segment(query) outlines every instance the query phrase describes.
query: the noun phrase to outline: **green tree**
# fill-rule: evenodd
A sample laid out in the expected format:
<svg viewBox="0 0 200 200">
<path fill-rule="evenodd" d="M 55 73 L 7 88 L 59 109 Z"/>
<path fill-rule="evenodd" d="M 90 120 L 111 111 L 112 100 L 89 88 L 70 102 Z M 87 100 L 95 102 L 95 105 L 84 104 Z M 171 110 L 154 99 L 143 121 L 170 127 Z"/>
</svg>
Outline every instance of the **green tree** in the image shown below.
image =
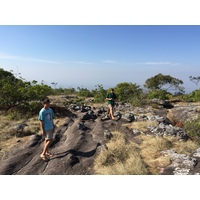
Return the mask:
<svg viewBox="0 0 200 200">
<path fill-rule="evenodd" d="M 160 73 L 155 76 L 148 79 L 146 81 L 144 85 L 144 87 L 148 89 L 151 92 L 161 90 L 168 92 L 174 90 L 176 92 L 184 93 L 184 87 L 179 86 L 183 84 L 183 81 L 179 79 L 172 77 L 169 75 L 164 75 Z"/>
<path fill-rule="evenodd" d="M 199 144 L 200 144 L 200 117 L 199 115 L 197 119 L 196 119 L 184 122 L 184 124 L 183 128 L 186 133 L 187 133 L 190 138 L 191 139 L 195 141 Z"/>
<path fill-rule="evenodd" d="M 165 90 L 157 90 L 153 91 L 149 91 L 147 97 L 149 98 L 147 99 L 152 99 L 157 98 L 155 99 L 160 99 L 164 100 L 169 99 L 171 93 L 170 93 Z"/>
<path fill-rule="evenodd" d="M 37 81 L 27 82 L 26 80 L 25 82 L 23 78 L 17 78 L 10 72 L 5 71 L 2 69 L 0 69 L 0 107 L 8 110 L 9 109 L 13 107 L 20 106 L 24 105 L 25 106 L 29 105 L 30 102 L 35 100 L 38 101 L 47 96 L 48 95 L 53 94 L 53 90 L 51 87 L 44 84 L 41 85 L 37 84 Z"/>
<path fill-rule="evenodd" d="M 198 84 L 200 80 L 200 76 L 195 77 L 191 76 L 189 76 L 190 80 L 191 81 L 196 84 L 197 88 L 198 86 Z"/>
<path fill-rule="evenodd" d="M 94 101 L 97 103 L 100 103 L 105 102 L 105 98 L 106 98 L 107 91 L 104 89 L 102 84 L 99 84 L 95 86 L 96 88 L 97 89 L 93 90 L 92 91 L 94 97 Z"/>
<path fill-rule="evenodd" d="M 74 88 L 64 88 L 64 92 L 63 90 L 64 94 L 76 94 L 76 89 Z"/>
<path fill-rule="evenodd" d="M 200 90 L 195 90 L 193 91 L 189 94 L 183 96 L 183 98 L 185 101 L 194 102 L 199 102 L 200 100 Z"/>
<path fill-rule="evenodd" d="M 27 95 L 27 99 L 31 100 L 30 101 L 34 100 L 38 101 L 36 100 L 40 100 L 49 95 L 50 95 L 54 94 L 54 90 L 49 86 L 45 84 L 39 85 L 41 84 L 34 84 L 36 85 L 32 85 L 27 92 L 26 97 Z"/>
<path fill-rule="evenodd" d="M 137 104 L 139 103 L 141 94 L 143 93 L 142 89 L 136 84 L 135 84 L 128 82 L 125 82 L 117 84 L 115 88 L 115 92 L 117 96 L 117 100 L 128 103 Z"/>
<path fill-rule="evenodd" d="M 16 78 L 11 72 L 5 71 L 2 69 L 0 69 L 0 105 L 1 107 L 5 107 L 7 109 L 17 105 L 23 101 L 24 91 L 26 88 L 26 84 L 21 80 Z"/>
<path fill-rule="evenodd" d="M 82 88 L 84 87 L 81 88 L 79 87 L 77 88 L 78 92 L 78 96 L 85 97 L 92 97 L 92 94 L 91 94 L 90 90 L 86 89 L 88 88 Z"/>
</svg>

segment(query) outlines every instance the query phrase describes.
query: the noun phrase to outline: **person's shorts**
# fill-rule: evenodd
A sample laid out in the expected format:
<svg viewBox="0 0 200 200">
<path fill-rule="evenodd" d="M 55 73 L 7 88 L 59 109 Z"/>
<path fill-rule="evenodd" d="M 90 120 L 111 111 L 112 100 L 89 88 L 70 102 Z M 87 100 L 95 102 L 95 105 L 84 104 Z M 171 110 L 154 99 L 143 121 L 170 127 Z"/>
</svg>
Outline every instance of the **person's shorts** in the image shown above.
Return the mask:
<svg viewBox="0 0 200 200">
<path fill-rule="evenodd" d="M 108 104 L 109 109 L 110 107 L 114 107 L 114 104 Z"/>
<path fill-rule="evenodd" d="M 49 130 L 46 130 L 45 133 L 46 133 L 45 140 L 49 140 L 53 139 L 53 129 Z"/>
</svg>

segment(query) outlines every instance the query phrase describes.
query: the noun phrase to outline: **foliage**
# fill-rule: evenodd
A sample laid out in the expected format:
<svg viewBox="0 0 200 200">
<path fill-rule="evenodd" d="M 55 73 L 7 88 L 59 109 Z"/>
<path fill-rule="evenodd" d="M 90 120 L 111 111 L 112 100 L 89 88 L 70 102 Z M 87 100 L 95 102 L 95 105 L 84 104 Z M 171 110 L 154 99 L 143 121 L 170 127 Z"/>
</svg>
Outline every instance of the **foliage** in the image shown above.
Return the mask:
<svg viewBox="0 0 200 200">
<path fill-rule="evenodd" d="M 196 102 L 200 101 L 200 90 L 196 90 L 194 91 L 189 94 L 183 96 L 183 99 L 188 102 Z"/>
<path fill-rule="evenodd" d="M 54 91 L 54 95 L 64 95 L 75 94 L 76 92 L 75 88 L 63 88 L 59 87 L 61 88 L 55 88 Z"/>
<path fill-rule="evenodd" d="M 81 88 L 79 87 L 77 88 L 78 92 L 78 96 L 85 97 L 92 97 L 93 96 L 91 92 L 91 91 L 86 88 L 81 87 L 83 88 Z"/>
<path fill-rule="evenodd" d="M 185 131 L 191 139 L 199 143 L 200 145 L 200 116 L 197 116 L 199 117 L 195 120 L 185 122 L 183 127 Z"/>
<path fill-rule="evenodd" d="M 148 99 L 152 99 L 157 98 L 155 99 L 160 99 L 164 100 L 169 99 L 169 98 L 171 95 L 171 93 L 170 93 L 165 90 L 155 90 L 157 91 L 152 91 L 148 93 Z"/>
<path fill-rule="evenodd" d="M 64 89 L 60 87 L 60 88 L 57 89 L 56 87 L 54 90 L 54 95 L 57 95 L 64 94 Z"/>
<path fill-rule="evenodd" d="M 107 91 L 104 89 L 102 84 L 98 84 L 96 87 L 96 89 L 92 91 L 94 98 L 94 102 L 96 103 L 100 103 L 105 102 L 106 95 Z"/>
<path fill-rule="evenodd" d="M 64 94 L 75 94 L 76 92 L 75 88 L 65 88 L 64 90 Z"/>
<path fill-rule="evenodd" d="M 32 85 L 29 89 L 27 93 L 27 96 L 29 100 L 40 100 L 49 95 L 53 94 L 53 90 L 50 86 L 46 85 L 34 84 L 36 85 Z"/>
<path fill-rule="evenodd" d="M 15 79 L 12 77 L 7 77 L 9 78 L 4 78 L 0 80 L 0 106 L 3 107 L 8 108 L 12 107 L 17 104 L 19 103 L 22 98 L 23 90 L 22 92 L 23 85 L 22 81 Z M 19 89 L 20 88 L 22 89 Z"/>
<path fill-rule="evenodd" d="M 184 93 L 184 88 L 180 86 L 183 82 L 182 80 L 172 77 L 169 75 L 164 75 L 160 73 L 155 76 L 148 79 L 146 81 L 144 85 L 144 87 L 151 91 L 166 90 L 164 91 L 174 90 L 179 92 Z"/>
<path fill-rule="evenodd" d="M 38 114 L 38 112 L 41 108 L 42 105 L 41 102 L 37 101 L 30 101 L 32 102 L 28 102 L 21 104 L 20 104 L 7 110 L 7 115 L 10 120 L 16 119 L 17 120 L 21 119 L 25 119 L 33 116 L 37 114 Z"/>
<path fill-rule="evenodd" d="M 142 89 L 137 85 L 132 83 L 125 82 L 117 84 L 115 88 L 115 92 L 117 96 L 117 100 L 122 102 L 136 104 L 140 101 L 140 97 L 142 94 Z"/>
<path fill-rule="evenodd" d="M 26 80 L 25 82 L 23 78 L 17 78 L 10 72 L 5 71 L 2 69 L 0 69 L 0 107 L 3 109 L 7 110 L 11 109 L 16 108 L 15 110 L 22 112 L 26 111 L 27 112 L 31 111 L 31 114 L 35 107 L 32 102 L 34 101 L 38 102 L 39 101 L 43 98 L 53 93 L 53 89 L 49 86 L 44 84 L 41 85 L 37 84 L 37 81 L 27 82 Z M 29 109 L 30 107 L 31 105 L 31 109 Z"/>
<path fill-rule="evenodd" d="M 197 87 L 200 80 L 200 76 L 195 77 L 191 76 L 189 76 L 190 80 L 191 81 L 196 84 Z"/>
<path fill-rule="evenodd" d="M 47 96 L 52 95 L 71 95 L 69 94 L 77 95 L 83 99 L 76 99 L 75 102 L 80 104 L 84 98 L 90 97 L 94 97 L 94 103 L 101 103 L 105 102 L 106 95 L 108 91 L 104 89 L 102 84 L 97 84 L 95 90 L 90 91 L 88 88 L 78 87 L 76 91 L 74 88 L 56 88 L 57 83 L 53 82 L 51 84 L 55 87 L 53 88 L 45 84 L 45 81 L 42 81 L 40 85 L 34 80 L 30 83 L 18 75 L 20 74 L 15 75 L 11 72 L 5 71 L 0 68 L 0 108 L 4 110 L 8 110 L 12 108 L 17 107 L 15 110 L 17 110 L 22 113 L 26 113 L 24 111 L 25 108 L 27 114 L 33 114 L 37 110 L 39 101 Z M 194 90 L 191 94 L 187 95 L 183 95 L 183 88 L 179 86 L 184 83 L 180 80 L 167 75 L 159 74 L 155 76 L 146 80 L 145 87 L 149 90 L 145 93 L 137 84 L 126 82 L 120 83 L 115 86 L 115 93 L 117 96 L 117 101 L 124 103 L 130 103 L 136 106 L 141 106 L 145 104 L 148 99 L 158 98 L 164 100 L 173 98 L 173 96 L 178 95 L 182 100 L 189 101 L 200 101 L 200 90 Z M 194 77 L 190 76 L 191 81 L 195 82 L 196 85 L 200 79 L 200 77 Z M 173 89 L 178 90 L 172 95 L 168 90 Z M 12 119 L 15 114 L 11 114 Z M 68 100 L 67 104 L 71 103 Z"/>
</svg>

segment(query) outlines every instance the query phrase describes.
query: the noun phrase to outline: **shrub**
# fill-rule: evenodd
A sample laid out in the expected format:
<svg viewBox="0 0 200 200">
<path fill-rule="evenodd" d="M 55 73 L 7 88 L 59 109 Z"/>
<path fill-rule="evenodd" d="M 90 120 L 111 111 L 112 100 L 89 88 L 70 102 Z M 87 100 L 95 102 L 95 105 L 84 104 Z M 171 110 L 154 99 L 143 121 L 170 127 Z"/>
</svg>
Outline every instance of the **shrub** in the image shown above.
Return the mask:
<svg viewBox="0 0 200 200">
<path fill-rule="evenodd" d="M 183 128 L 184 130 L 188 135 L 191 139 L 199 143 L 200 143 L 200 114 L 197 119 L 191 121 L 187 121 L 183 124 Z"/>
<path fill-rule="evenodd" d="M 142 90 L 139 85 L 131 83 L 125 82 L 117 84 L 115 88 L 115 92 L 117 96 L 117 100 L 126 103 L 131 103 L 133 105 L 139 105 L 142 101 L 140 100 L 143 100 L 142 91 Z"/>
<path fill-rule="evenodd" d="M 78 96 L 85 97 L 93 97 L 92 93 L 90 92 L 91 91 L 86 88 L 82 88 L 78 87 L 78 89 L 77 87 L 78 93 L 77 92 Z"/>
<path fill-rule="evenodd" d="M 164 100 L 169 99 L 169 98 L 171 94 L 172 93 L 170 93 L 165 90 L 157 90 L 155 91 L 149 92 L 148 95 L 148 99 L 155 99 L 153 98 L 158 99 Z"/>
<path fill-rule="evenodd" d="M 95 90 L 92 91 L 94 98 L 94 102 L 97 103 L 101 103 L 105 102 L 105 100 L 107 92 L 103 87 L 103 85 L 99 84 L 101 85 L 97 85 Z"/>
</svg>

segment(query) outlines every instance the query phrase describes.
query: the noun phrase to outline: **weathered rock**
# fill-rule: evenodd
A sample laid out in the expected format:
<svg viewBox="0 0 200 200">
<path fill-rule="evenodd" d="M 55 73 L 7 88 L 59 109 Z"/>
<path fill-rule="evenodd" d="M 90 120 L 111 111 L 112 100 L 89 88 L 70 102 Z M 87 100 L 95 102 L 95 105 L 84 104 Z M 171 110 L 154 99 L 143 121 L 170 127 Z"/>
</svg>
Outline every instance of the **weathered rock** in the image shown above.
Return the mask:
<svg viewBox="0 0 200 200">
<path fill-rule="evenodd" d="M 112 137 L 112 131 L 119 130 L 130 139 L 137 135 L 142 134 L 141 130 L 132 129 L 122 125 L 128 122 L 143 121 L 153 121 L 157 122 L 155 127 L 148 127 L 150 133 L 156 136 L 170 135 L 175 137 L 178 139 L 187 139 L 187 135 L 182 128 L 174 126 L 168 118 L 167 119 L 168 110 L 162 108 L 156 110 L 149 107 L 142 108 L 132 107 L 128 104 L 119 104 L 115 109 L 115 116 L 119 116 L 118 120 L 112 120 L 106 116 L 107 108 L 100 107 L 100 109 L 92 108 L 96 111 L 94 112 L 91 107 L 73 105 L 69 106 L 73 111 L 66 117 L 66 121 L 56 129 L 54 141 L 50 148 L 52 153 L 54 153 L 53 157 L 45 163 L 39 156 L 42 151 L 44 139 L 41 135 L 37 134 L 29 137 L 28 141 L 20 146 L 13 147 L 10 151 L 5 153 L 0 163 L 0 174 L 10 174 L 17 175 L 21 174 L 32 175 L 71 175 L 75 174 L 79 175 L 88 174 L 94 174 L 93 167 L 94 158 L 103 150 L 109 150 L 106 144 Z M 190 157 L 183 154 L 178 154 L 175 152 L 169 150 L 161 153 L 166 154 L 170 157 L 172 163 L 164 169 L 162 174 L 169 174 L 173 175 L 180 174 L 200 174 L 200 149 L 197 149 Z M 196 117 L 198 113 L 197 108 L 188 108 L 186 114 L 183 108 L 173 107 L 171 113 L 176 117 L 187 114 L 187 118 Z M 178 111 L 179 115 L 176 115 L 176 111 Z M 139 145 L 142 141 L 138 141 Z"/>
<path fill-rule="evenodd" d="M 191 170 L 193 170 L 195 165 L 197 165 L 197 159 L 191 156 L 188 156 L 184 154 L 179 154 L 177 153 L 173 150 L 168 150 L 160 152 L 169 156 L 172 162 L 172 164 L 167 167 L 163 173 L 163 174 L 180 175 L 189 175 Z"/>
<path fill-rule="evenodd" d="M 105 130 L 104 133 L 104 139 L 106 140 L 110 140 L 112 138 L 112 134 L 109 130 Z"/>
<path fill-rule="evenodd" d="M 182 130 L 184 129 L 177 127 L 170 125 L 172 124 L 167 125 L 169 124 L 160 123 L 158 126 L 152 128 L 152 127 L 148 130 L 152 133 L 157 136 L 161 136 L 165 135 L 177 137 L 177 139 L 187 140 L 190 137 Z"/>
<path fill-rule="evenodd" d="M 129 122 L 131 122 L 135 120 L 134 114 L 130 113 L 126 113 L 122 115 L 121 118 L 123 120 Z"/>
</svg>

